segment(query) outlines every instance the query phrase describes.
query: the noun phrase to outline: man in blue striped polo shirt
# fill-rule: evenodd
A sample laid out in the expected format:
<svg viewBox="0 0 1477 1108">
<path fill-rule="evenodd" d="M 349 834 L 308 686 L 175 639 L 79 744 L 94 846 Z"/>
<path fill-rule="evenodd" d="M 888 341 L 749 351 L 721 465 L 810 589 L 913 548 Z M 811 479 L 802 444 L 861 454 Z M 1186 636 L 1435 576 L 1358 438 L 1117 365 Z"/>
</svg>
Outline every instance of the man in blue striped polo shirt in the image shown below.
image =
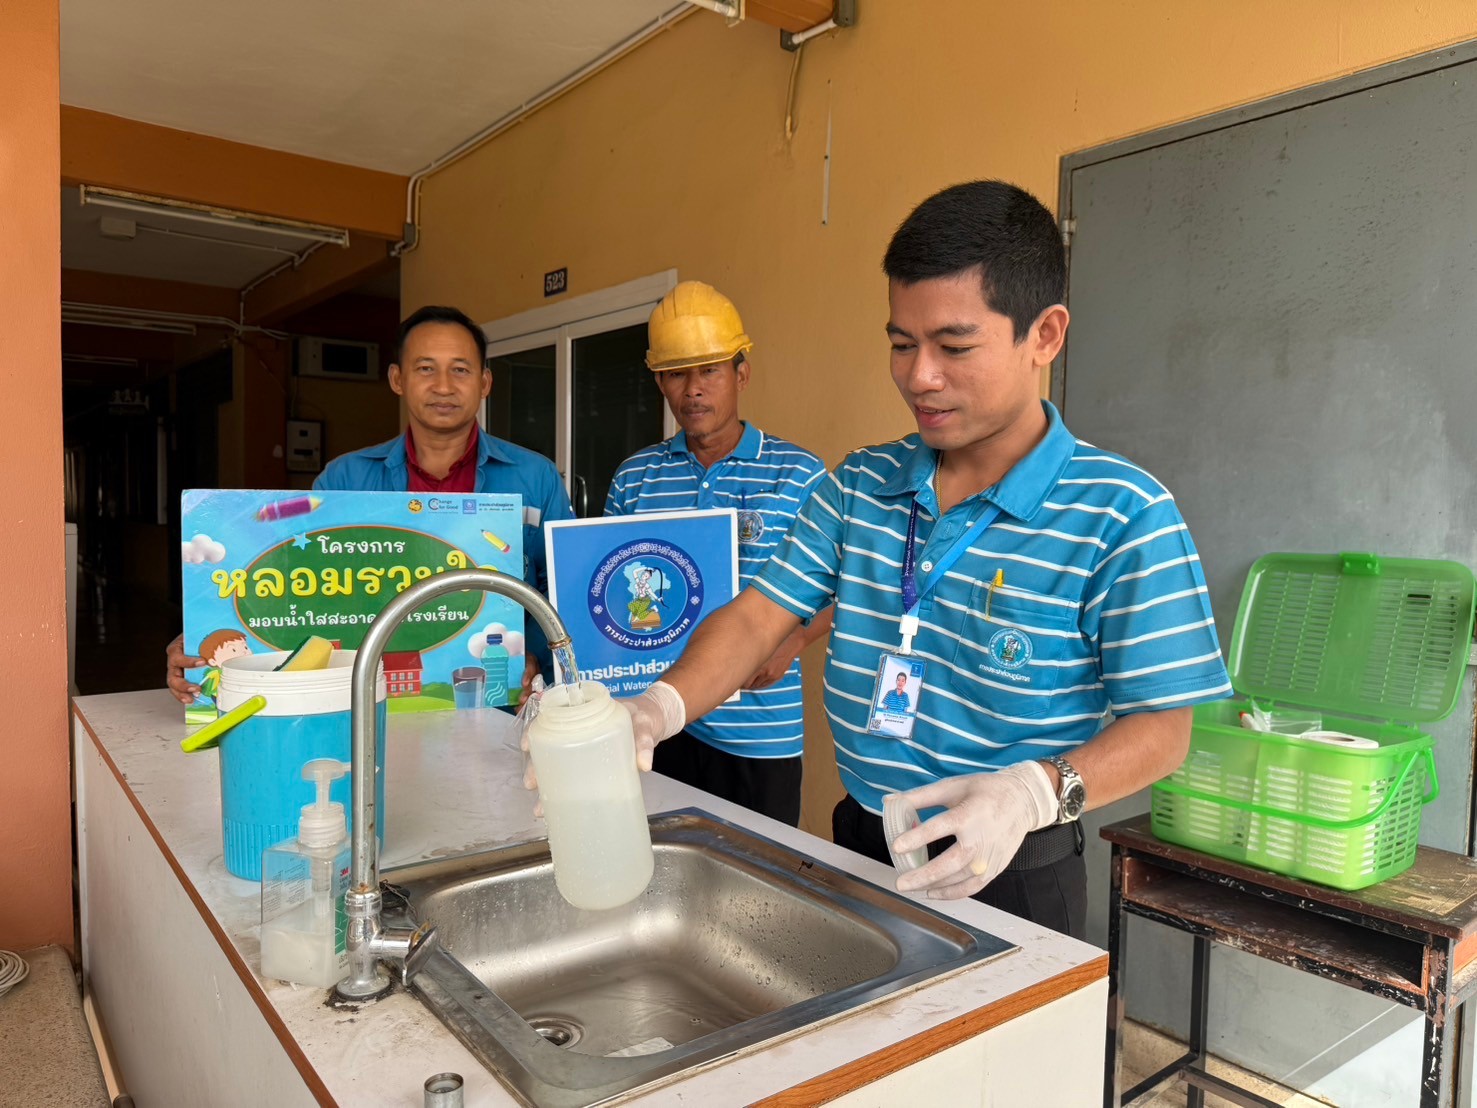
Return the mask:
<svg viewBox="0 0 1477 1108">
<path fill-rule="evenodd" d="M 752 344 L 732 303 L 711 286 L 690 280 L 677 285 L 650 315 L 648 364 L 681 430 L 671 440 L 643 449 L 621 464 L 612 480 L 605 509 L 606 516 L 703 508 L 735 508 L 738 513 L 740 587 L 746 587 L 785 535 L 800 508 L 827 471 L 817 456 L 739 419 L 739 396 L 750 380 Z M 655 770 L 795 826 L 800 817 L 803 710 L 799 652 L 830 627 L 829 609 L 788 633 L 744 684 L 736 702 L 719 705 L 663 743 L 655 757 Z"/>
<path fill-rule="evenodd" d="M 1075 936 L 1084 933 L 1086 892 L 1077 815 L 1140 790 L 1179 766 L 1188 747 L 1192 705 L 1229 695 L 1198 555 L 1172 497 L 1154 478 L 1125 459 L 1076 440 L 1039 393 L 1040 374 L 1061 350 L 1067 329 L 1064 253 L 1053 217 L 1033 196 L 992 180 L 950 187 L 921 204 L 898 229 L 887 251 L 892 378 L 919 427 L 916 435 L 854 452 L 817 488 L 774 557 L 736 601 L 710 616 L 662 681 L 628 703 L 637 728 L 638 760 L 682 719 L 722 700 L 741 671 L 827 602 L 836 610 L 825 679 L 825 701 L 846 796 L 832 815 L 837 842 L 885 861 L 888 855 L 879 814 L 893 792 L 931 819 L 892 842 L 899 857 L 929 847 L 930 861 L 898 878 L 898 888 L 943 898 L 971 896 Z M 906 727 L 879 727 L 872 717 L 880 677 L 902 665 L 922 674 L 914 712 Z"/>
<path fill-rule="evenodd" d="M 880 702 L 880 707 L 887 711 L 906 713 L 910 711 L 912 706 L 911 698 L 907 690 L 907 682 L 908 678 L 905 672 L 900 671 L 896 674 L 895 686 L 887 691 Z"/>
</svg>

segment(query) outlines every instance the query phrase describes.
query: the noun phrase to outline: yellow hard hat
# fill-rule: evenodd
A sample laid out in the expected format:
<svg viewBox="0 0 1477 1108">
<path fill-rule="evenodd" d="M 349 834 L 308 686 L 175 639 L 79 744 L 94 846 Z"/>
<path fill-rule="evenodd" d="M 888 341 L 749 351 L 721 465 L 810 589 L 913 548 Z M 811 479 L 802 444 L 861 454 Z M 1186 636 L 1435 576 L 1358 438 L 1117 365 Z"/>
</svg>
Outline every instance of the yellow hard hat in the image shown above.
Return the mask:
<svg viewBox="0 0 1477 1108">
<path fill-rule="evenodd" d="M 696 281 L 685 281 L 673 288 L 654 309 L 649 319 L 646 364 L 654 372 L 677 370 L 724 361 L 752 348 L 752 343 L 732 302 L 710 285 Z"/>
</svg>

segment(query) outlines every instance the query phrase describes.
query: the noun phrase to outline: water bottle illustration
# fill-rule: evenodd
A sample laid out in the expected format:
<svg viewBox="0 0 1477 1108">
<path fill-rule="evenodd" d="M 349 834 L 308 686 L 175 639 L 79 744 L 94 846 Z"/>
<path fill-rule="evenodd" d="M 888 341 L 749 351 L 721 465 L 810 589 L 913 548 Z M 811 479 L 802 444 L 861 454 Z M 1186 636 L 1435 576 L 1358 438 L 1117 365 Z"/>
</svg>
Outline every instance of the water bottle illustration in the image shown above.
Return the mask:
<svg viewBox="0 0 1477 1108">
<path fill-rule="evenodd" d="M 503 645 L 503 634 L 490 632 L 487 636 L 482 658 L 482 664 L 485 675 L 485 682 L 483 694 L 483 705 L 489 707 L 506 707 L 509 702 L 509 652 Z"/>
</svg>

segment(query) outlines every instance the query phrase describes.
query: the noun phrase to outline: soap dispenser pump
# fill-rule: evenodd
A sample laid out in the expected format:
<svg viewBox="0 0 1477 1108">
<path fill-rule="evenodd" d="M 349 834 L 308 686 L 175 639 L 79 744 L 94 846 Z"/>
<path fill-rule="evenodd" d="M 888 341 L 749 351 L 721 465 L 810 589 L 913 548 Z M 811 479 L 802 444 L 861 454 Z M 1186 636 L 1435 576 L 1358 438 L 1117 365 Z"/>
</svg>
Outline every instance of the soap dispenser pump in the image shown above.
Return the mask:
<svg viewBox="0 0 1477 1108">
<path fill-rule="evenodd" d="M 332 783 L 350 770 L 349 764 L 332 759 L 317 759 L 304 764 L 302 777 L 315 783 L 317 800 L 302 807 L 297 837 L 272 846 L 263 853 L 261 962 L 263 976 L 313 986 L 330 987 L 347 975 L 346 942 L 347 925 L 343 898 L 348 885 L 351 851 L 343 805 L 328 799 Z"/>
</svg>

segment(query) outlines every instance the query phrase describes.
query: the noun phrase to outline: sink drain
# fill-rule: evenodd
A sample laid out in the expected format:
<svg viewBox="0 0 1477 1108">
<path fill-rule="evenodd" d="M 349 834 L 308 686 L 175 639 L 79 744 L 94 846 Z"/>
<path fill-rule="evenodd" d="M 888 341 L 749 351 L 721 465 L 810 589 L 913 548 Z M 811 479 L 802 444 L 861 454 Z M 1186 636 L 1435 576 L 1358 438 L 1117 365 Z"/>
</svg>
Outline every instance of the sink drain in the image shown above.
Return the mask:
<svg viewBox="0 0 1477 1108">
<path fill-rule="evenodd" d="M 545 1040 L 558 1047 L 570 1047 L 581 1040 L 583 1033 L 581 1028 L 571 1021 L 555 1017 L 534 1017 L 527 1020 L 531 1027 Z"/>
</svg>

